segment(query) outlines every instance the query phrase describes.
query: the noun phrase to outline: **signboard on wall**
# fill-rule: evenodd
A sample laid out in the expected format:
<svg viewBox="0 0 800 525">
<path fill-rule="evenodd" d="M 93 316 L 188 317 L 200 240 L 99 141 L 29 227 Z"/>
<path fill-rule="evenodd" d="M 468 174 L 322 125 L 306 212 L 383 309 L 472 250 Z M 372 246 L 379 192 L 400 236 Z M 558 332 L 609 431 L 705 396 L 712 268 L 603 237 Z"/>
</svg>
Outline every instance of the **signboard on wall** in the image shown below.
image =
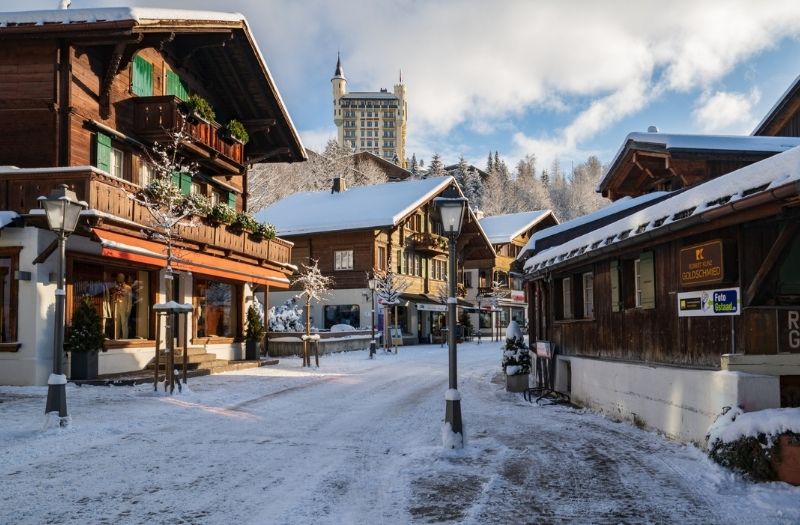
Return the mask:
<svg viewBox="0 0 800 525">
<path fill-rule="evenodd" d="M 679 317 L 707 317 L 740 315 L 741 311 L 741 299 L 740 288 L 734 288 L 707 290 L 701 290 L 689 292 L 678 293 L 678 313 Z"/>
<path fill-rule="evenodd" d="M 722 282 L 724 278 L 724 257 L 723 244 L 721 240 L 714 240 L 705 243 L 687 247 L 680 250 L 679 264 L 680 272 L 680 284 L 690 286 L 700 284 L 709 284 Z"/>
<path fill-rule="evenodd" d="M 525 302 L 525 292 L 520 290 L 512 290 L 510 294 L 510 298 L 512 301 L 521 302 Z"/>
<path fill-rule="evenodd" d="M 416 303 L 416 307 L 418 311 L 426 311 L 447 312 L 447 306 L 443 304 Z"/>
<path fill-rule="evenodd" d="M 778 351 L 783 352 L 800 353 L 800 310 L 778 310 Z"/>
</svg>

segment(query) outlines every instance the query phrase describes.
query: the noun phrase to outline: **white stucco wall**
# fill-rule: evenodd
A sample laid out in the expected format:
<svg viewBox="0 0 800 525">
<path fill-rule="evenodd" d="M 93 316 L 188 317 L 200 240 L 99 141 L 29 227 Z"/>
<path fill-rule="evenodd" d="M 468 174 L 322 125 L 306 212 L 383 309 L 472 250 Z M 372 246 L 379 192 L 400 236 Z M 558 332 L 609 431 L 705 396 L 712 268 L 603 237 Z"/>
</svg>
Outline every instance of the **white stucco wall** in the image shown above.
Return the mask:
<svg viewBox="0 0 800 525">
<path fill-rule="evenodd" d="M 313 302 L 311 308 L 312 326 L 319 329 L 324 328 L 324 305 L 358 305 L 360 310 L 360 328 L 369 329 L 371 325 L 371 292 L 367 287 L 357 289 L 339 289 L 329 291 L 322 303 Z M 280 305 L 300 293 L 297 291 L 269 291 L 269 308 Z M 304 309 L 304 298 L 298 300 L 298 304 Z M 378 305 L 376 304 L 376 325 L 378 321 L 377 316 Z M 378 299 L 376 295 L 376 303 Z"/>
<path fill-rule="evenodd" d="M 658 430 L 677 440 L 703 444 L 709 427 L 725 406 L 740 406 L 746 411 L 780 407 L 779 377 L 738 372 L 701 370 L 662 366 L 651 366 L 602 360 L 560 356 L 557 363 L 556 386 L 558 390 L 566 390 L 568 379 L 571 386 L 571 399 L 577 404 L 595 409 L 615 418 L 642 421 L 647 427 Z M 571 377 L 566 377 L 567 369 L 571 370 Z"/>
</svg>

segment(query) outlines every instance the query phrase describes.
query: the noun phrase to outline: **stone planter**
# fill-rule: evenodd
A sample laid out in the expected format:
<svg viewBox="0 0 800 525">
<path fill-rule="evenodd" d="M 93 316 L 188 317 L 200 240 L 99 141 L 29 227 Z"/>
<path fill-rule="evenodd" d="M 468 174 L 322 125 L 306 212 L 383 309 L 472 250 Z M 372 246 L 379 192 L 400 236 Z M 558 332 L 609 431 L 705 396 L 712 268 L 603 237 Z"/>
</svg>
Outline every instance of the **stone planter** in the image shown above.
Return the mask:
<svg viewBox="0 0 800 525">
<path fill-rule="evenodd" d="M 513 375 L 506 375 L 506 390 L 509 392 L 513 392 L 518 393 L 526 391 L 529 387 L 529 380 L 530 374 L 517 374 Z"/>
<path fill-rule="evenodd" d="M 96 379 L 98 375 L 98 351 L 91 352 L 71 352 L 71 363 L 70 378 L 74 380 L 85 380 Z"/>
<path fill-rule="evenodd" d="M 772 464 L 778 480 L 795 485 L 800 485 L 800 435 L 788 433 L 779 436 L 777 441 L 778 457 L 772 459 Z"/>
</svg>

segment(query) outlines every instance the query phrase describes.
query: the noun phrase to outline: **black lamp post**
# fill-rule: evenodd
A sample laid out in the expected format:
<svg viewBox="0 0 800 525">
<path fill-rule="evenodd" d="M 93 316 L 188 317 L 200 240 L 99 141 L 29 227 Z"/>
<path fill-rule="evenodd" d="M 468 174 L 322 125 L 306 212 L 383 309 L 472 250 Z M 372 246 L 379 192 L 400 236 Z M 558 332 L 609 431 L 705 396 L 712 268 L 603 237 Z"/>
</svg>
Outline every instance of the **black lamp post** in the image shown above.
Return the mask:
<svg viewBox="0 0 800 525">
<path fill-rule="evenodd" d="M 456 294 L 456 244 L 461 229 L 464 211 L 467 204 L 467 199 L 461 196 L 454 190 L 448 190 L 440 197 L 435 198 L 433 203 L 438 211 L 443 228 L 443 233 L 448 237 L 449 251 L 448 296 L 447 301 L 448 311 L 447 316 L 448 330 L 449 370 L 449 385 L 446 397 L 446 406 L 445 423 L 450 425 L 451 432 L 455 434 L 462 434 L 462 425 L 460 399 L 460 395 L 457 390 L 456 320 L 456 307 L 457 303 Z M 454 442 L 454 446 L 460 445 Z"/>
<path fill-rule="evenodd" d="M 373 359 L 373 355 L 376 351 L 375 332 L 375 296 L 376 280 L 373 271 L 372 277 L 368 279 L 368 286 L 371 292 L 371 338 L 369 354 L 370 354 L 370 359 Z"/>
<path fill-rule="evenodd" d="M 89 206 L 86 202 L 78 200 L 75 192 L 71 191 L 66 184 L 62 184 L 51 192 L 47 197 L 42 196 L 38 198 L 40 205 L 44 208 L 49 227 L 58 237 L 58 254 L 57 289 L 55 293 L 55 323 L 53 365 L 53 370 L 48 380 L 48 392 L 45 415 L 58 413 L 59 426 L 68 426 L 68 417 L 66 403 L 66 377 L 63 372 L 63 353 L 65 314 L 65 242 L 67 237 L 75 231 L 81 211 Z"/>
</svg>

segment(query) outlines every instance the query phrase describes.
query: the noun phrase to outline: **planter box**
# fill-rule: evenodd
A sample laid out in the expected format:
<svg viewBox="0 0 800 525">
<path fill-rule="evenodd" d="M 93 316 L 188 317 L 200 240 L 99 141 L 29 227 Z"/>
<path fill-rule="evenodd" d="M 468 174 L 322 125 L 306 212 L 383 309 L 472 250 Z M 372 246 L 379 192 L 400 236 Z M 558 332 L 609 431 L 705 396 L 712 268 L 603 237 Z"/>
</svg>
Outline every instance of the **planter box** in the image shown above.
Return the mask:
<svg viewBox="0 0 800 525">
<path fill-rule="evenodd" d="M 96 379 L 98 375 L 98 352 L 71 352 L 71 362 L 70 379 L 75 380 L 83 380 Z"/>
<path fill-rule="evenodd" d="M 259 360 L 259 341 L 247 340 L 245 342 L 245 356 L 246 360 Z"/>
<path fill-rule="evenodd" d="M 778 459 L 773 458 L 772 463 L 778 480 L 795 485 L 800 485 L 800 435 L 790 434 L 783 434 L 778 437 L 777 443 L 779 451 L 778 455 Z"/>
<path fill-rule="evenodd" d="M 506 375 L 506 390 L 509 392 L 517 392 L 515 393 L 523 392 L 529 388 L 529 382 L 530 374 L 518 374 L 514 375 Z"/>
</svg>

